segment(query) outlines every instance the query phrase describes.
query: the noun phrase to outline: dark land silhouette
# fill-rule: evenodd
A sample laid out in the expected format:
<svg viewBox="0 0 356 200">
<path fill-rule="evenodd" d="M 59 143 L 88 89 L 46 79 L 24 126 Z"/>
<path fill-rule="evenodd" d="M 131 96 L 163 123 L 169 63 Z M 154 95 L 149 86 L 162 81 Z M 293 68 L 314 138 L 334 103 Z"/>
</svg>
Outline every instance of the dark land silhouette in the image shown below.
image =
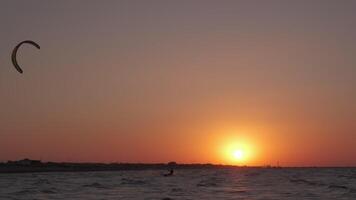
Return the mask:
<svg viewBox="0 0 356 200">
<path fill-rule="evenodd" d="M 131 170 L 169 170 L 169 175 L 173 175 L 173 169 L 195 169 L 208 168 L 231 167 L 238 167 L 236 166 L 223 165 L 205 164 L 178 164 L 174 162 L 164 163 L 84 163 L 62 162 L 42 162 L 38 160 L 23 159 L 18 161 L 9 161 L 5 163 L 0 163 L 0 173 L 10 173 L 43 172 L 70 172 L 93 171 L 108 171 Z"/>
</svg>

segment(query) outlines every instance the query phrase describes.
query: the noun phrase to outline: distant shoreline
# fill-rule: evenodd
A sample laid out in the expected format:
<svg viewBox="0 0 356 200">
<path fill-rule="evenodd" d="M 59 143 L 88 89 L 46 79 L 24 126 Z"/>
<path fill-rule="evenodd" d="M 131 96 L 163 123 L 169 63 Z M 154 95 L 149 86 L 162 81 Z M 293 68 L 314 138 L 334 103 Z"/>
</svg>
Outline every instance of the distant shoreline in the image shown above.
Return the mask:
<svg viewBox="0 0 356 200">
<path fill-rule="evenodd" d="M 238 166 L 219 165 L 207 164 L 178 164 L 172 165 L 161 163 L 154 164 L 138 163 L 113 163 L 109 164 L 101 163 L 61 163 L 50 162 L 46 163 L 41 163 L 28 165 L 8 163 L 0 163 L 0 173 L 21 173 L 44 172 L 79 172 L 102 171 L 113 171 L 136 170 L 165 170 L 173 168 L 176 169 L 198 169 L 221 168 L 243 168 Z"/>
<path fill-rule="evenodd" d="M 101 163 L 64 163 L 48 162 L 46 163 L 40 163 L 27 165 L 10 163 L 0 163 L 0 174 L 11 173 L 24 173 L 47 172 L 79 172 L 102 171 L 117 171 L 140 170 L 166 170 L 171 168 L 178 169 L 218 169 L 227 168 L 245 168 L 249 169 L 253 168 L 264 169 L 291 169 L 295 168 L 299 169 L 308 168 L 356 168 L 354 167 L 315 167 L 286 167 L 262 166 L 240 166 L 228 165 L 206 164 L 175 164 L 173 165 L 161 163 L 154 164 L 138 163 L 113 163 L 109 164 Z"/>
<path fill-rule="evenodd" d="M 48 163 L 43 163 L 31 165 L 10 164 L 6 163 L 0 164 L 0 173 L 20 173 L 43 172 L 73 172 L 106 171 L 112 171 L 135 170 L 166 170 L 171 168 L 178 169 L 190 169 L 213 168 L 222 167 L 221 165 L 203 164 L 177 164 L 173 166 L 166 164 L 161 163 L 155 164 L 133 163 L 113 163 L 109 164 L 99 163 L 58 163 L 50 162 Z"/>
</svg>

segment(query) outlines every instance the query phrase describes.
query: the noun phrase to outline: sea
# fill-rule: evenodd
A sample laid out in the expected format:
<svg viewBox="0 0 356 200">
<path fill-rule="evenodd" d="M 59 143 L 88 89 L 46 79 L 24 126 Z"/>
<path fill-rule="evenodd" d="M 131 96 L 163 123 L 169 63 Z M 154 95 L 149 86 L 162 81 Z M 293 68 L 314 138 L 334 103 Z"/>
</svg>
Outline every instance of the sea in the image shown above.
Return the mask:
<svg viewBox="0 0 356 200">
<path fill-rule="evenodd" d="M 337 200 L 356 199 L 356 168 L 217 168 L 212 169 L 176 169 L 173 176 L 162 176 L 167 171 L 153 170 L 144 170 L 93 172 L 64 172 L 34 173 L 0 174 L 0 199 L 23 200 L 43 200 L 54 199 L 93 200 L 144 199 L 151 200 L 204 199 L 259 199 L 264 200 L 295 199 L 301 200 L 306 199 Z"/>
</svg>

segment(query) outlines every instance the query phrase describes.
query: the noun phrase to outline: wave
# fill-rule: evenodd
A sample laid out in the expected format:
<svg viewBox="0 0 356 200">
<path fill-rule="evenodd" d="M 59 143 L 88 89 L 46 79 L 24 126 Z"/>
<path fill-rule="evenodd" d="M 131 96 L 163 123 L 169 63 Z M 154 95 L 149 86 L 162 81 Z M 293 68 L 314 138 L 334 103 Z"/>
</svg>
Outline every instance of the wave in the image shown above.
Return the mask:
<svg viewBox="0 0 356 200">
<path fill-rule="evenodd" d="M 290 179 L 290 182 L 296 183 L 300 183 L 309 185 L 314 186 L 320 186 L 324 185 L 324 184 L 311 181 L 303 179 Z"/>
<path fill-rule="evenodd" d="M 344 185 L 332 184 L 326 184 L 318 182 L 315 182 L 303 179 L 291 179 L 290 181 L 295 183 L 299 183 L 308 185 L 313 186 L 327 186 L 327 188 L 332 189 L 351 190 L 354 190 Z"/>
<path fill-rule="evenodd" d="M 25 189 L 11 193 L 11 195 L 16 195 L 16 196 L 18 195 L 20 196 L 25 195 L 29 195 L 36 194 L 37 192 L 36 190 L 30 189 Z"/>
<path fill-rule="evenodd" d="M 138 180 L 127 178 L 122 178 L 121 180 L 121 184 L 126 185 L 141 185 L 146 184 L 146 182 L 142 180 Z"/>
<path fill-rule="evenodd" d="M 37 185 L 51 184 L 49 180 L 47 179 L 39 179 L 34 183 L 32 184 Z"/>
<path fill-rule="evenodd" d="M 352 179 L 356 179 L 356 175 L 340 175 L 337 177 L 343 178 Z"/>
<path fill-rule="evenodd" d="M 204 180 L 202 180 L 198 183 L 197 184 L 198 187 L 215 187 L 219 185 L 217 184 L 221 181 L 215 177 L 212 177 Z"/>
<path fill-rule="evenodd" d="M 101 189 L 105 189 L 108 188 L 103 185 L 97 182 L 93 182 L 95 183 L 87 184 L 83 185 L 83 187 L 96 188 Z"/>
<path fill-rule="evenodd" d="M 258 176 L 261 174 L 256 172 L 253 172 L 245 174 L 245 176 L 249 177 L 253 177 Z"/>
<path fill-rule="evenodd" d="M 42 193 L 49 194 L 55 194 L 59 192 L 54 188 L 49 188 L 51 189 L 47 189 L 41 190 Z"/>
<path fill-rule="evenodd" d="M 346 189 L 344 190 L 350 189 L 346 186 L 340 185 L 329 185 L 328 188 L 335 189 Z"/>
</svg>

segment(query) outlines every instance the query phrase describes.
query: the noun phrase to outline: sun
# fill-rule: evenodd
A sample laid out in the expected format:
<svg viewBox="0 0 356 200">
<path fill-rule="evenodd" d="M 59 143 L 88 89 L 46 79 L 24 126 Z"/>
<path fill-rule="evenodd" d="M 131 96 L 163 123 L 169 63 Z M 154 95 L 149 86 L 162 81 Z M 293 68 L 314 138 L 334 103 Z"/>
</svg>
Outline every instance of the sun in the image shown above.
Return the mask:
<svg viewBox="0 0 356 200">
<path fill-rule="evenodd" d="M 214 135 L 215 153 L 214 157 L 215 157 L 216 162 L 220 163 L 224 165 L 239 166 L 255 166 L 260 164 L 260 160 L 262 155 L 262 147 L 261 139 L 258 134 L 257 129 L 251 128 L 236 128 L 232 125 L 231 128 L 222 128 L 215 130 L 218 134 Z"/>
<path fill-rule="evenodd" d="M 233 155 L 231 156 L 235 157 L 233 158 L 239 161 L 245 160 L 244 159 L 244 152 L 240 149 L 235 150 L 233 151 Z"/>
<path fill-rule="evenodd" d="M 254 149 L 252 147 L 250 142 L 248 142 L 240 140 L 234 140 L 226 143 L 227 144 L 222 144 L 222 156 L 224 160 L 224 163 L 233 165 L 237 164 L 238 165 L 245 165 L 250 164 L 253 158 Z"/>
</svg>

